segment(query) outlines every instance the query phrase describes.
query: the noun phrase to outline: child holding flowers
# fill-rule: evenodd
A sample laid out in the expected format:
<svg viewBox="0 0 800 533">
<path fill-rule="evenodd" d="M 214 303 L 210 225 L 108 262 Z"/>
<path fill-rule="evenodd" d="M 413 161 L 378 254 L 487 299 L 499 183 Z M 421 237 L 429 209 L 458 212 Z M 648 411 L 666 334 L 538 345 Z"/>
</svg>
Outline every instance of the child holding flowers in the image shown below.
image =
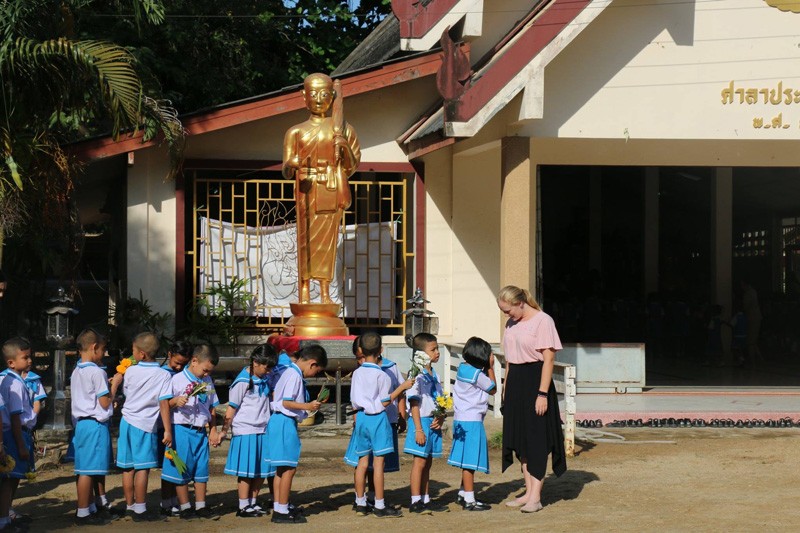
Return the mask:
<svg viewBox="0 0 800 533">
<path fill-rule="evenodd" d="M 164 428 L 162 442 L 169 447 L 172 443 L 172 430 L 169 401 L 172 396 L 171 385 L 171 375 L 161 367 L 155 359 L 159 349 L 159 340 L 151 331 L 137 334 L 132 345 L 132 357 L 136 364 L 122 365 L 124 402 L 117 446 L 117 466 L 123 470 L 122 479 L 127 508 L 134 522 L 156 520 L 155 516 L 146 514 L 146 501 L 149 470 L 162 464 L 158 453 L 158 422 L 159 418 Z"/>
<path fill-rule="evenodd" d="M 493 366 L 493 357 L 491 345 L 486 341 L 477 337 L 472 337 L 466 341 L 463 351 L 464 362 L 459 366 L 453 391 L 455 412 L 453 426 L 453 441 L 448 464 L 462 469 L 462 487 L 459 493 L 459 502 L 466 511 L 482 511 L 491 509 L 489 505 L 476 500 L 474 492 L 474 474 L 476 470 L 489 474 L 488 447 L 483 420 L 488 408 L 488 395 L 495 390 L 496 384 Z"/>
<path fill-rule="evenodd" d="M 275 472 L 270 467 L 270 463 L 267 457 L 266 428 L 270 416 L 269 401 L 268 373 L 277 365 L 278 358 L 274 347 L 267 343 L 255 348 L 251 353 L 249 368 L 243 368 L 230 387 L 228 408 L 225 415 L 221 437 L 225 437 L 231 428 L 233 432 L 224 473 L 238 478 L 238 493 L 239 505 L 236 517 L 255 517 L 262 516 L 267 513 L 258 505 L 256 500 L 265 478 L 274 476 Z"/>
<path fill-rule="evenodd" d="M 219 404 L 210 374 L 219 361 L 219 357 L 215 348 L 207 344 L 198 344 L 193 347 L 191 361 L 181 372 L 172 377 L 170 396 L 183 396 L 187 400 L 172 412 L 172 421 L 174 433 L 174 447 L 167 450 L 173 457 L 178 456 L 180 460 L 173 459 L 164 461 L 162 472 L 162 479 L 175 484 L 181 519 L 195 517 L 212 518 L 212 513 L 206 505 L 206 493 L 208 477 L 209 453 L 209 445 L 218 446 L 220 441 L 216 428 L 216 417 L 214 409 Z M 189 499 L 188 482 L 194 479 L 195 495 L 195 507 L 193 511 Z M 205 433 L 207 424 L 211 427 L 210 434 Z"/>
<path fill-rule="evenodd" d="M 299 511 L 290 507 L 289 500 L 292 482 L 299 460 L 301 444 L 297 430 L 297 424 L 308 416 L 307 411 L 318 411 L 321 405 L 321 401 L 309 401 L 303 377 L 312 377 L 327 366 L 327 354 L 323 347 L 313 344 L 304 347 L 294 354 L 294 360 L 281 376 L 276 386 L 271 404 L 272 413 L 267 426 L 267 440 L 268 456 L 272 467 L 276 469 L 273 490 L 274 498 L 272 523 L 304 523 L 305 519 Z"/>
<path fill-rule="evenodd" d="M 410 418 L 404 448 L 404 452 L 413 456 L 410 482 L 411 496 L 410 512 L 417 513 L 430 514 L 435 511 L 448 511 L 446 507 L 437 506 L 431 502 L 429 494 L 429 477 L 433 458 L 442 456 L 442 435 L 441 430 L 444 420 L 444 412 L 441 408 L 437 411 L 437 397 L 443 397 L 442 385 L 432 366 L 440 357 L 438 343 L 436 337 L 428 333 L 420 333 L 415 336 L 412 342 L 414 350 L 409 378 L 414 378 L 414 383 L 406 393 Z"/>
</svg>

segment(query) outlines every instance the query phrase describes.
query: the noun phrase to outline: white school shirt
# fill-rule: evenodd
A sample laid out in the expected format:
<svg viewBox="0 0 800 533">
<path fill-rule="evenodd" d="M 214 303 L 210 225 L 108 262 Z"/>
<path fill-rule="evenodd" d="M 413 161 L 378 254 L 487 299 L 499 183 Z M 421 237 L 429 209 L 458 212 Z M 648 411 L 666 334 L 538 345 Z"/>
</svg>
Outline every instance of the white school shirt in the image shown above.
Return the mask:
<svg viewBox="0 0 800 533">
<path fill-rule="evenodd" d="M 202 427 L 211 420 L 211 410 L 219 404 L 211 378 L 207 376 L 201 380 L 207 384 L 204 402 L 201 394 L 191 397 L 184 406 L 175 408 L 172 413 L 172 424 L 181 424 Z M 187 366 L 180 372 L 175 374 L 171 379 L 171 393 L 169 398 L 186 395 L 187 385 L 202 381 L 192 374 Z"/>
<path fill-rule="evenodd" d="M 488 403 L 489 393 L 495 389 L 496 385 L 490 378 L 479 369 L 463 361 L 458 369 L 455 383 L 453 388 L 454 404 L 454 420 L 466 422 L 475 421 L 482 421 L 488 409 Z"/>
<path fill-rule="evenodd" d="M 432 368 L 430 374 L 425 368 L 416 377 L 412 386 L 406 391 L 407 403 L 407 411 L 410 416 L 412 408 L 410 400 L 414 399 L 419 401 L 420 417 L 431 417 L 436 406 L 435 397 L 443 394 L 443 390 L 439 378 Z"/>
<path fill-rule="evenodd" d="M 229 406 L 236 409 L 231 426 L 234 436 L 256 434 L 264 434 L 270 416 L 268 375 L 263 378 L 252 376 L 253 388 L 249 391 L 251 375 L 247 369 L 243 369 L 231 385 L 229 393 Z"/>
<path fill-rule="evenodd" d="M 371 416 L 386 411 L 382 402 L 389 401 L 391 381 L 388 375 L 377 365 L 373 363 L 364 363 L 353 372 L 350 393 L 350 402 L 354 409 L 362 410 Z"/>
<path fill-rule="evenodd" d="M 402 383 L 404 381 L 397 366 L 394 362 L 384 358 L 381 363 L 381 369 L 391 380 L 390 393 L 397 389 Z M 397 423 L 399 418 L 399 407 L 398 409 L 399 397 L 384 408 L 390 423 Z"/>
<path fill-rule="evenodd" d="M 306 411 L 301 409 L 289 409 L 283 406 L 283 401 L 287 400 L 301 403 L 308 402 L 306 388 L 301 370 L 293 361 L 288 368 L 283 372 L 275 387 L 271 404 L 272 413 L 281 413 L 290 417 L 296 418 L 298 422 L 304 420 L 308 415 Z"/>
<path fill-rule="evenodd" d="M 11 416 L 17 414 L 20 416 L 20 421 L 23 428 L 34 429 L 36 425 L 36 417 L 33 411 L 33 400 L 23 378 L 13 370 L 9 369 L 7 373 L 2 379 L 0 383 L 0 395 L 5 403 L 9 418 L 3 422 L 3 430 L 7 431 L 11 429 Z"/>
<path fill-rule="evenodd" d="M 147 433 L 155 433 L 160 417 L 160 409 L 159 405 L 161 400 L 168 400 L 173 397 L 171 386 L 171 377 L 169 373 L 159 366 L 158 362 L 150 362 L 143 361 L 128 367 L 123 378 L 123 392 L 125 400 L 122 410 L 122 414 L 127 423 Z"/>
<path fill-rule="evenodd" d="M 91 417 L 100 422 L 104 422 L 110 419 L 113 413 L 113 401 L 106 410 L 100 406 L 98 399 L 109 394 L 108 378 L 105 371 L 92 362 L 79 362 L 71 376 L 71 406 L 73 418 L 77 420 L 86 417 Z"/>
</svg>

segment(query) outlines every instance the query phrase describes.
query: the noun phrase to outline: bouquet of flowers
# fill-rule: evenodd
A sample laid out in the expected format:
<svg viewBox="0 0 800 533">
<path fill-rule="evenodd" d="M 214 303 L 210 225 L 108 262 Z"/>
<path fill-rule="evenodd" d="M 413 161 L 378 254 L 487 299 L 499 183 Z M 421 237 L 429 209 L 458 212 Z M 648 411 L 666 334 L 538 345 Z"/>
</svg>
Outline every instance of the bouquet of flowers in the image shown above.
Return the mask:
<svg viewBox="0 0 800 533">
<path fill-rule="evenodd" d="M 408 379 L 412 379 L 421 373 L 430 362 L 431 360 L 429 355 L 423 351 L 419 350 L 415 350 L 412 355 L 411 362 L 411 366 L 408 375 Z"/>
<path fill-rule="evenodd" d="M 166 459 L 170 460 L 172 462 L 179 474 L 183 475 L 183 474 L 188 469 L 186 464 L 173 448 L 166 448 L 164 455 Z"/>
<path fill-rule="evenodd" d="M 124 375 L 128 368 L 137 364 L 137 362 L 133 356 L 131 356 L 120 360 L 120 363 L 116 367 L 117 373 Z"/>
<path fill-rule="evenodd" d="M 31 468 L 27 473 L 26 471 L 25 477 L 27 481 L 31 482 L 35 480 L 37 476 L 37 472 L 31 466 Z"/>
<path fill-rule="evenodd" d="M 327 400 L 328 402 L 330 396 L 330 392 L 329 388 L 325 385 L 323 385 L 319 392 L 319 393 L 316 400 L 321 403 L 327 403 Z"/>
<path fill-rule="evenodd" d="M 0 474 L 4 474 L 8 473 L 12 471 L 16 465 L 14 458 L 7 454 L 3 453 L 0 456 Z"/>
<path fill-rule="evenodd" d="M 196 396 L 197 396 L 200 402 L 205 402 L 207 398 L 208 383 L 204 381 L 197 381 L 188 384 L 184 392 L 184 395 L 190 398 Z"/>
<path fill-rule="evenodd" d="M 445 418 L 448 411 L 452 410 L 453 406 L 453 401 L 452 397 L 443 395 L 437 395 L 435 398 L 435 407 L 432 415 L 436 418 Z"/>
</svg>

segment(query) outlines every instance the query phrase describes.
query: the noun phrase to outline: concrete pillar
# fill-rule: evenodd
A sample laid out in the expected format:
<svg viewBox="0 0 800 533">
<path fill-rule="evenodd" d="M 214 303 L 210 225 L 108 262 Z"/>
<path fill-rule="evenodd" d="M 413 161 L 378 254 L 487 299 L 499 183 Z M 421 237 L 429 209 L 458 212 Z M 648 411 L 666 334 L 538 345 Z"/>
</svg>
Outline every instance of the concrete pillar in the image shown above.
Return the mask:
<svg viewBox="0 0 800 533">
<path fill-rule="evenodd" d="M 602 184 L 601 179 L 602 175 L 600 167 L 594 166 L 590 168 L 589 220 L 589 268 L 602 272 Z"/>
<path fill-rule="evenodd" d="M 659 196 L 660 184 L 658 167 L 645 167 L 644 212 L 644 294 L 646 295 L 659 290 Z"/>
<path fill-rule="evenodd" d="M 732 180 L 732 167 L 722 167 L 715 169 L 711 182 L 711 256 L 712 304 L 718 304 L 723 307 L 723 317 L 731 317 L 733 299 L 732 292 L 732 204 L 733 197 Z"/>
<path fill-rule="evenodd" d="M 511 284 L 530 289 L 538 300 L 539 295 L 535 294 L 537 265 L 536 264 L 537 183 L 535 166 L 531 164 L 530 153 L 530 139 L 526 137 L 503 137 L 501 144 L 501 149 L 500 262 L 500 286 Z"/>
</svg>

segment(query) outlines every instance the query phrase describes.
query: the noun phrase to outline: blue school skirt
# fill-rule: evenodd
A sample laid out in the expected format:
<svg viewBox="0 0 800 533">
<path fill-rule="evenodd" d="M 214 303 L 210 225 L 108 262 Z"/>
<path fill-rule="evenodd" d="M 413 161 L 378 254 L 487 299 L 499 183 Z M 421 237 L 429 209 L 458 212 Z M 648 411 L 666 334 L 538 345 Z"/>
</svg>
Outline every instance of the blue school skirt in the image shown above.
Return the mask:
<svg viewBox="0 0 800 533">
<path fill-rule="evenodd" d="M 94 419 L 89 418 L 76 421 L 75 431 L 73 439 L 75 457 L 74 462 L 74 475 L 103 476 L 108 474 L 111 461 L 112 447 L 108 421 L 100 422 Z"/>
<path fill-rule="evenodd" d="M 25 478 L 26 473 L 35 471 L 35 449 L 33 441 L 33 436 L 30 430 L 24 428 L 21 430 L 25 448 L 28 450 L 29 458 L 26 462 L 20 459 L 19 451 L 16 440 L 13 435 L 13 431 L 9 429 L 3 432 L 3 445 L 6 453 L 15 460 L 15 468 L 10 472 L 3 475 L 13 479 L 21 479 Z"/>
<path fill-rule="evenodd" d="M 271 470 L 280 467 L 287 467 L 296 468 L 298 464 L 301 451 L 301 442 L 298 434 L 296 418 L 287 416 L 279 411 L 271 415 L 267 427 L 267 457 L 270 463 Z"/>
<path fill-rule="evenodd" d="M 196 482 L 207 482 L 209 477 L 209 443 L 205 428 L 197 428 L 175 424 L 173 428 L 174 436 L 173 448 L 181 459 L 186 463 L 186 471 L 181 475 L 171 460 L 165 460 L 163 464 L 161 478 L 177 485 L 187 485 L 192 479 Z"/>
<path fill-rule="evenodd" d="M 384 455 L 384 473 L 397 472 L 400 470 L 400 466 L 398 450 L 398 424 L 396 423 L 391 424 L 392 430 L 393 451 L 391 453 Z M 373 470 L 372 460 L 374 460 L 370 454 L 368 470 Z"/>
<path fill-rule="evenodd" d="M 120 424 L 118 441 L 117 442 L 117 466 L 123 469 L 131 469 L 138 470 L 154 468 L 160 465 L 157 454 L 157 434 L 144 431 L 136 427 L 129 424 L 123 416 Z"/>
<path fill-rule="evenodd" d="M 392 428 L 384 411 L 374 415 L 367 414 L 362 411 L 356 414 L 356 424 L 344 459 L 346 463 L 352 466 L 357 466 L 359 458 L 370 455 L 379 456 L 384 456 L 395 451 Z"/>
<path fill-rule="evenodd" d="M 488 449 L 487 439 L 483 422 L 475 421 L 453 421 L 453 438 L 451 450 L 448 460 L 448 464 L 465 470 L 479 471 L 488 474 L 489 470 Z"/>
<path fill-rule="evenodd" d="M 405 439 L 404 452 L 405 453 L 421 457 L 429 457 L 438 458 L 442 456 L 442 435 L 441 430 L 432 430 L 430 427 L 433 421 L 433 417 L 420 417 L 422 429 L 426 437 L 425 445 L 419 446 L 415 441 L 416 427 L 413 417 L 408 418 L 407 434 Z"/>
<path fill-rule="evenodd" d="M 224 472 L 229 475 L 251 479 L 272 477 L 276 474 L 267 456 L 267 448 L 266 433 L 259 434 L 234 435 L 231 440 Z"/>
</svg>

